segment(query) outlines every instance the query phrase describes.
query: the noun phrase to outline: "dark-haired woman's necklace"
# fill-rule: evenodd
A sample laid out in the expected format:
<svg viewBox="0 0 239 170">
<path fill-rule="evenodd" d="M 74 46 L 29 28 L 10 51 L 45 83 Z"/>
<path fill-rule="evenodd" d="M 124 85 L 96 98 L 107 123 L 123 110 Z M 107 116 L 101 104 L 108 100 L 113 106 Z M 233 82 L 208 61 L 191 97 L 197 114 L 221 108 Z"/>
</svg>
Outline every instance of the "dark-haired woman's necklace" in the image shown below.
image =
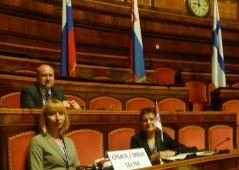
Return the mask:
<svg viewBox="0 0 239 170">
<path fill-rule="evenodd" d="M 155 143 L 152 147 L 148 141 L 148 143 L 149 147 L 152 152 L 152 154 L 158 153 L 157 152 L 157 147 Z"/>
</svg>

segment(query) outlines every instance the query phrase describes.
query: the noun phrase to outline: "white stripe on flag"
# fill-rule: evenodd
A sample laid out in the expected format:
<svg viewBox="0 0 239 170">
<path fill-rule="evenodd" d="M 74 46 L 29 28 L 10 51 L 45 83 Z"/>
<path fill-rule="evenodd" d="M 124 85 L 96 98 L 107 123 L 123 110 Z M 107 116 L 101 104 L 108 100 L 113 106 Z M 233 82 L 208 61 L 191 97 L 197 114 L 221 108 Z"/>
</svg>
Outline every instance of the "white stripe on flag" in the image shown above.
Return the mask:
<svg viewBox="0 0 239 170">
<path fill-rule="evenodd" d="M 67 16 L 65 15 L 67 15 L 66 10 L 66 0 L 63 0 L 62 13 L 62 29 L 63 31 L 65 24 L 66 26 L 66 20 Z"/>
<path fill-rule="evenodd" d="M 138 40 L 139 41 L 142 48 L 143 49 L 142 39 L 141 34 L 140 19 L 139 18 L 138 5 L 137 0 L 134 0 L 134 12 L 136 20 L 134 23 L 134 30 Z"/>
</svg>

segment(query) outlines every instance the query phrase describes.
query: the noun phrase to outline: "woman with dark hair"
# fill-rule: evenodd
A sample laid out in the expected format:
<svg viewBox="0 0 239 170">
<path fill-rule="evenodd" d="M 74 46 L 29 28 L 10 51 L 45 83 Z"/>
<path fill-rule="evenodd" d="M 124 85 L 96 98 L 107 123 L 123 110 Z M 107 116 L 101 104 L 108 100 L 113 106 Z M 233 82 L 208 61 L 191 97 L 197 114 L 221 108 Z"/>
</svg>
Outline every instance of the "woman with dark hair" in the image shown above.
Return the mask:
<svg viewBox="0 0 239 170">
<path fill-rule="evenodd" d="M 156 111 L 154 108 L 146 108 L 141 111 L 140 118 L 141 125 L 142 129 L 138 134 L 134 135 L 131 139 L 131 143 L 130 148 L 144 148 L 147 154 L 151 161 L 155 161 L 161 159 L 170 157 L 175 155 L 179 153 L 183 153 L 188 152 L 188 148 L 185 145 L 181 144 L 170 137 L 167 133 L 163 132 L 163 140 L 162 142 L 161 136 L 161 132 L 156 130 L 156 128 L 154 124 Z"/>
<path fill-rule="evenodd" d="M 75 169 L 80 166 L 75 146 L 72 140 L 64 135 L 68 129 L 70 123 L 68 115 L 64 106 L 61 101 L 56 99 L 52 99 L 47 102 L 43 107 L 40 116 L 40 122 L 39 127 L 40 133 L 32 139 L 30 144 L 28 156 L 28 166 L 30 170 L 41 170 L 45 169 L 58 170 L 71 170 Z"/>
</svg>

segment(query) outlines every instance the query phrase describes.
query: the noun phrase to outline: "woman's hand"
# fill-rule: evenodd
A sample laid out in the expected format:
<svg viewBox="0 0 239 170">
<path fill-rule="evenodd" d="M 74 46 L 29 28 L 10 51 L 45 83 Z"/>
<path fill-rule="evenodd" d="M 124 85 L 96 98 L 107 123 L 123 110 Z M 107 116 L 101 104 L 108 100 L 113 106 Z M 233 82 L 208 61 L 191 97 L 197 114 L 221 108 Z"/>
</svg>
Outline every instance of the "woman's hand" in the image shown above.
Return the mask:
<svg viewBox="0 0 239 170">
<path fill-rule="evenodd" d="M 167 150 L 163 151 L 160 151 L 160 157 L 158 158 L 165 159 L 163 158 L 168 158 L 173 156 L 177 153 L 175 151 Z"/>
<path fill-rule="evenodd" d="M 176 153 L 175 151 L 168 150 L 164 150 L 166 151 L 161 151 L 151 155 L 150 159 L 153 160 L 163 159 L 171 157 L 177 154 Z"/>
</svg>

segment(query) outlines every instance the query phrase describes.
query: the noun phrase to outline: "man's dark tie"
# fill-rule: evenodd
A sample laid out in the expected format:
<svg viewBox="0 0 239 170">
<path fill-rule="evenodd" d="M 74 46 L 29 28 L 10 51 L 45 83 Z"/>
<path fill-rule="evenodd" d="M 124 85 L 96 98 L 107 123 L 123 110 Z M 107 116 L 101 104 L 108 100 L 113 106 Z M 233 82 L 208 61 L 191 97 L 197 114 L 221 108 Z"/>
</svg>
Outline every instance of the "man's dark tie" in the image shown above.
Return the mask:
<svg viewBox="0 0 239 170">
<path fill-rule="evenodd" d="M 49 99 L 49 93 L 47 93 L 49 92 L 45 93 L 46 101 L 49 101 L 50 97 Z"/>
</svg>

